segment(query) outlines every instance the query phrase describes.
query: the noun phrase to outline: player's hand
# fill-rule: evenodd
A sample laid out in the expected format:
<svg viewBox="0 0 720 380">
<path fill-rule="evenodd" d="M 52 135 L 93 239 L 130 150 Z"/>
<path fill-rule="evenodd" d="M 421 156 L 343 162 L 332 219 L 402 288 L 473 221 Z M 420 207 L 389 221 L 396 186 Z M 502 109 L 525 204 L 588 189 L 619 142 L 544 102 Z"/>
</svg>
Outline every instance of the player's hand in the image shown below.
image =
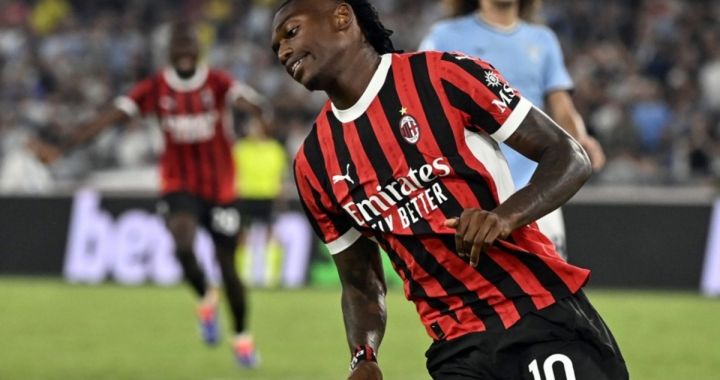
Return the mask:
<svg viewBox="0 0 720 380">
<path fill-rule="evenodd" d="M 478 265 L 480 255 L 486 253 L 496 240 L 505 238 L 510 234 L 511 230 L 510 223 L 500 215 L 477 208 L 465 209 L 459 218 L 453 218 L 445 221 L 445 226 L 456 229 L 455 240 L 457 252 L 462 257 L 470 257 L 470 264 L 474 267 Z"/>
<path fill-rule="evenodd" d="M 376 362 L 372 361 L 361 361 L 357 366 L 350 374 L 348 377 L 348 380 L 382 380 L 383 376 L 379 366 Z"/>
<path fill-rule="evenodd" d="M 58 160 L 62 155 L 61 150 L 56 146 L 52 144 L 46 142 L 40 139 L 34 138 L 29 138 L 26 144 L 27 148 L 34 153 L 37 158 L 46 165 L 51 164 Z"/>
<path fill-rule="evenodd" d="M 596 171 L 600 170 L 605 165 L 606 159 L 603 149 L 599 142 L 591 136 L 587 135 L 578 140 L 578 141 L 587 153 L 592 165 L 593 170 Z"/>
</svg>

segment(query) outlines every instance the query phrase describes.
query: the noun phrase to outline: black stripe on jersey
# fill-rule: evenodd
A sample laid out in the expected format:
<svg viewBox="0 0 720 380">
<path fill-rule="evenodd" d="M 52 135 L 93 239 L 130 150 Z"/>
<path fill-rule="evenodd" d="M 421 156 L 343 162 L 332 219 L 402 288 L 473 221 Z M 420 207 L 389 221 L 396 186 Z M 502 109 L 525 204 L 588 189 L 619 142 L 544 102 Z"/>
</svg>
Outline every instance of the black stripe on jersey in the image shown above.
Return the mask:
<svg viewBox="0 0 720 380">
<path fill-rule="evenodd" d="M 487 330 L 495 330 L 504 329 L 503 324 L 499 316 L 493 307 L 489 305 L 487 301 L 481 298 L 474 292 L 470 291 L 462 281 L 456 278 L 430 254 L 426 250 L 424 246 L 416 237 L 410 236 L 396 235 L 397 240 L 412 254 L 415 259 L 425 272 L 437 278 L 440 284 L 448 295 L 459 297 L 465 306 L 469 306 L 473 312 L 485 325 Z"/>
<path fill-rule="evenodd" d="M 572 294 L 572 292 L 565 283 L 547 264 L 534 254 L 510 249 L 507 246 L 503 245 L 503 249 L 513 255 L 531 270 L 541 284 L 546 289 L 557 299 L 563 298 Z"/>
<path fill-rule="evenodd" d="M 444 53 L 442 57 L 442 61 L 451 62 L 477 79 L 498 98 L 502 98 L 505 96 L 502 94 L 504 85 L 501 81 L 499 86 L 497 83 L 490 83 L 488 78 L 493 72 L 482 67 L 473 59 L 458 59 L 458 57 L 448 53 Z M 519 96 L 514 96 L 508 105 L 508 108 L 514 109 L 519 102 L 521 97 Z"/>
<path fill-rule="evenodd" d="M 324 159 L 322 152 L 318 134 L 318 128 L 315 124 L 308 135 L 303 145 L 303 151 L 309 167 L 313 172 L 324 191 L 335 205 L 338 210 L 342 210 L 339 204 L 335 201 L 328 177 L 328 173 L 324 169 Z M 329 219 L 339 233 L 347 232 L 353 225 L 346 215 L 341 214 L 341 218 L 331 218 Z M 318 193 L 318 197 L 315 200 L 320 208 L 324 208 Z M 317 235 L 324 236 L 322 233 Z M 313 215 L 311 212 L 309 216 Z"/>
<path fill-rule="evenodd" d="M 471 123 L 475 126 L 479 127 L 489 134 L 495 133 L 501 126 L 493 116 L 488 111 L 481 107 L 474 101 L 470 95 L 455 86 L 451 83 L 445 80 L 441 80 L 444 90 L 447 95 L 448 99 L 453 106 L 471 116 Z"/>
<path fill-rule="evenodd" d="M 520 315 L 522 315 L 528 312 L 537 310 L 529 295 L 521 288 L 503 268 L 487 255 L 481 253 L 478 265 L 474 269 L 483 276 L 486 280 L 492 284 L 507 298 L 512 300 Z M 445 246 L 450 249 L 455 246 L 454 236 L 450 235 L 439 236 Z"/>
<path fill-rule="evenodd" d="M 174 139 L 170 130 L 165 133 L 168 133 L 170 137 L 167 142 L 171 142 L 175 146 L 176 158 L 176 162 L 178 166 L 179 178 L 181 183 L 184 190 L 187 190 L 188 174 L 188 165 L 186 164 L 185 155 L 183 152 L 182 145 L 177 144 Z M 168 116 L 176 116 L 179 112 L 177 104 L 177 94 L 169 85 L 165 84 L 165 88 L 168 90 L 168 94 L 165 96 L 171 97 L 175 105 L 172 109 L 168 114 Z"/>
<path fill-rule="evenodd" d="M 476 305 L 485 305 L 487 309 L 475 313 L 489 328 L 494 326 L 493 318 L 488 318 L 489 315 L 497 315 L 494 309 L 472 292 L 459 280 L 454 277 L 441 265 L 435 259 L 432 255 L 427 254 L 421 244 L 419 248 L 417 239 L 405 239 L 403 245 L 412 253 L 416 260 L 423 268 L 427 272 L 436 277 L 438 281 L 448 294 L 462 294 L 461 299 L 465 304 Z M 394 76 L 391 70 L 378 96 L 390 127 L 410 167 L 418 168 L 427 163 L 415 145 L 405 144 L 398 128 L 393 128 L 400 123 L 400 111 L 402 107 L 396 89 Z M 441 181 L 437 181 L 448 200 L 439 206 L 441 210 L 447 216 L 459 215 L 462 211 L 461 206 L 444 185 Z M 426 220 L 421 219 L 410 227 L 415 233 L 419 229 L 433 231 Z M 450 252 L 457 252 L 454 248 Z"/>
<path fill-rule="evenodd" d="M 219 150 L 211 146 L 216 142 L 221 143 L 221 139 L 213 138 L 205 144 L 210 148 L 205 150 L 208 161 L 209 161 L 207 167 L 210 171 L 209 175 L 212 179 L 210 182 L 210 186 L 211 196 L 219 196 L 219 185 L 220 181 L 217 163 L 216 158 L 216 152 Z M 212 111 L 212 109 L 206 107 L 206 103 L 202 100 L 198 103 L 200 104 L 200 108 L 199 112 L 204 113 L 208 111 Z M 213 129 L 217 128 L 213 124 Z M 215 131 L 221 133 L 224 131 Z M 235 184 L 232 188 L 235 189 Z M 220 117 L 222 118 L 222 114 Z M 232 152 L 231 155 L 232 158 Z"/>
<path fill-rule="evenodd" d="M 386 178 L 390 180 L 393 178 L 393 172 L 391 167 L 385 156 L 378 139 L 374 132 L 369 119 L 365 113 L 354 122 L 355 124 L 360 141 L 366 154 L 369 158 L 378 178 Z M 442 315 L 449 315 L 454 319 L 459 322 L 458 318 L 454 312 L 450 311 L 449 306 L 440 300 L 429 298 L 423 287 L 413 278 L 405 262 L 395 253 L 390 249 L 386 249 L 386 253 L 397 269 L 402 271 L 408 283 L 410 296 L 425 300 L 432 308 L 439 310 Z M 378 241 L 383 241 L 384 246 L 390 247 L 390 244 L 384 240 L 381 233 L 375 233 L 375 236 Z M 380 186 L 386 185 L 381 183 Z"/>
<path fill-rule="evenodd" d="M 444 155 L 451 158 L 450 163 L 453 168 L 460 176 L 466 180 L 476 198 L 484 210 L 493 210 L 497 205 L 485 178 L 468 166 L 457 153 L 457 146 L 450 122 L 446 116 L 440 100 L 433 87 L 428 69 L 427 57 L 424 53 L 410 57 L 410 64 L 418 94 L 435 139 Z M 487 256 L 483 255 L 485 260 L 474 268 L 501 292 L 507 298 L 512 301 L 520 314 L 535 309 L 529 298 L 518 296 L 525 294 L 519 286 L 508 273 Z M 444 241 L 447 248 L 455 252 L 454 238 L 448 235 Z"/>
<path fill-rule="evenodd" d="M 168 145 L 172 144 L 172 137 L 165 137 L 171 133 L 165 130 L 163 124 L 163 119 L 168 116 L 168 113 L 164 112 L 160 105 L 160 100 L 165 96 L 170 97 L 171 88 L 163 85 L 161 74 L 157 74 L 153 80 L 155 109 L 155 115 L 157 119 L 159 127 L 166 145 Z M 178 149 L 175 149 L 174 159 L 169 159 L 169 162 L 173 164 L 172 171 L 169 167 L 167 176 L 180 178 L 184 182 L 185 174 L 182 169 L 182 165 L 180 153 Z M 165 154 L 168 154 L 170 147 L 166 146 L 165 149 Z"/>
<path fill-rule="evenodd" d="M 427 55 L 423 54 L 411 56 L 410 61 L 413 76 L 421 102 L 435 140 L 438 144 L 442 152 L 450 161 L 451 166 L 462 178 L 466 179 L 474 195 L 484 210 L 493 210 L 497 204 L 485 178 L 467 165 L 458 153 L 457 144 L 449 120 L 445 114 L 442 104 L 431 82 L 427 61 Z"/>
<path fill-rule="evenodd" d="M 409 295 L 410 300 L 421 300 L 425 302 L 434 309 L 439 311 L 441 315 L 447 315 L 457 322 L 461 323 L 457 315 L 454 311 L 450 310 L 449 305 L 439 299 L 430 297 L 422 286 L 414 280 L 409 269 L 404 261 L 390 248 L 391 246 L 388 241 L 382 238 L 382 234 L 376 238 L 380 242 L 389 258 L 396 268 L 403 273 L 407 282 L 408 280 Z"/>
<path fill-rule="evenodd" d="M 194 168 L 195 174 L 195 191 L 200 193 L 202 189 L 202 181 L 205 174 L 202 168 L 201 161 L 199 146 L 199 143 L 195 142 L 190 144 L 191 148 L 192 155 L 192 159 L 191 161 Z M 182 94 L 184 103 L 185 111 L 188 114 L 194 114 L 199 110 L 195 110 L 192 97 L 194 93 L 188 92 Z"/>
<path fill-rule="evenodd" d="M 312 215 L 313 215 L 311 211 L 306 206 L 305 202 L 300 202 L 308 218 L 307 218 L 310 222 L 318 237 L 319 236 L 324 237 L 322 230 L 315 219 Z M 317 191 L 310 185 L 310 188 L 316 207 L 322 208 L 321 194 Z M 338 226 L 335 224 L 335 228 L 338 232 L 343 230 L 337 230 Z"/>
</svg>

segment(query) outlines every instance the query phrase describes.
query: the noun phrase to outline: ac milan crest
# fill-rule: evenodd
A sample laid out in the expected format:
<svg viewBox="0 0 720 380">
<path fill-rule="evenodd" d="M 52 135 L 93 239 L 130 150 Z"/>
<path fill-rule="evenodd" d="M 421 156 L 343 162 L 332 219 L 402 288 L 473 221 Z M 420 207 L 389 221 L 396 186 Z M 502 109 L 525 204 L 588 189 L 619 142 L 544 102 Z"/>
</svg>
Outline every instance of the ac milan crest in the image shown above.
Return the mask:
<svg viewBox="0 0 720 380">
<path fill-rule="evenodd" d="M 419 140 L 420 134 L 420 129 L 418 124 L 414 117 L 406 114 L 401 118 L 400 123 L 400 132 L 402 136 L 408 143 L 415 144 Z"/>
</svg>

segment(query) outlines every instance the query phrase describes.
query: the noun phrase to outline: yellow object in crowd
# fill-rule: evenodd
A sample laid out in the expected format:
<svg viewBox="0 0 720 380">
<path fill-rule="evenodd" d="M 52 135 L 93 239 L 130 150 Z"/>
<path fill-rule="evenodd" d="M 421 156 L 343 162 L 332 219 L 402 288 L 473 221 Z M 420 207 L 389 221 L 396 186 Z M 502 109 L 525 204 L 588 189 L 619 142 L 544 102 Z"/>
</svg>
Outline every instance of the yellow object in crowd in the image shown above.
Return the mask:
<svg viewBox="0 0 720 380">
<path fill-rule="evenodd" d="M 65 0 L 41 0 L 34 7 L 30 16 L 30 24 L 33 30 L 40 35 L 46 35 L 54 31 L 57 26 L 69 15 L 72 10 L 70 3 Z"/>
</svg>

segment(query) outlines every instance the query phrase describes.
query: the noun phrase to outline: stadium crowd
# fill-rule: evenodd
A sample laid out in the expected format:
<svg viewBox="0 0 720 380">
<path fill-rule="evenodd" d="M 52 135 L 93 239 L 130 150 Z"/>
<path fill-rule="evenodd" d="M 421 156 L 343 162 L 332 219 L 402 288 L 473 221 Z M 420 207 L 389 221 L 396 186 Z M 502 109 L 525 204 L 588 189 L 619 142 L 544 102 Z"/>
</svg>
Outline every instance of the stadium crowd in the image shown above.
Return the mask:
<svg viewBox="0 0 720 380">
<path fill-rule="evenodd" d="M 157 129 L 144 127 L 153 121 L 137 122 L 128 128 L 111 130 L 89 146 L 47 166 L 36 158 L 44 155 L 32 143 L 34 137 L 55 140 L 90 118 L 97 109 L 111 105 L 113 95 L 125 92 L 131 84 L 165 64 L 168 23 L 181 16 L 197 22 L 207 58 L 213 66 L 225 68 L 238 79 L 252 85 L 273 102 L 276 118 L 275 137 L 283 142 L 292 156 L 322 103 L 322 94 L 309 97 L 304 89 L 286 78 L 285 69 L 276 64 L 269 43 L 269 25 L 278 0 L 159 0 L 153 1 L 131 0 L 0 0 L 0 192 L 43 192 L 72 189 L 80 185 L 111 180 L 97 173 L 130 173 L 133 180 L 120 179 L 120 188 L 128 183 L 139 188 L 155 189 L 156 181 L 140 174 L 152 171 L 162 140 Z M 545 0 L 538 19 L 552 28 L 560 37 L 568 67 L 575 82 L 574 99 L 590 130 L 602 144 L 608 155 L 608 165 L 592 179 L 595 184 L 627 184 L 678 185 L 715 184 L 720 176 L 720 3 L 708 0 L 686 2 L 675 0 Z M 442 0 L 384 0 L 375 2 L 385 23 L 395 31 L 395 45 L 407 51 L 414 50 L 433 23 L 446 15 Z M 236 123 L 239 135 L 243 135 L 241 116 Z"/>
</svg>

